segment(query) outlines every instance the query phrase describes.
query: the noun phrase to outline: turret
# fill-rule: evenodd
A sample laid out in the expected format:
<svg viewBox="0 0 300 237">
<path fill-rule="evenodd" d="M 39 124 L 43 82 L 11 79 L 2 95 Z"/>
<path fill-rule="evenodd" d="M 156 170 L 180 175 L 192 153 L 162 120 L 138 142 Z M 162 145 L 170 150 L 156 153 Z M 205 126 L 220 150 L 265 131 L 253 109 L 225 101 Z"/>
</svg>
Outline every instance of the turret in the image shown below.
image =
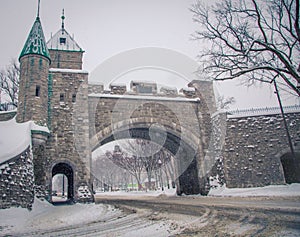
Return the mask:
<svg viewBox="0 0 300 237">
<path fill-rule="evenodd" d="M 32 27 L 28 37 L 19 58 L 20 64 L 20 75 L 19 98 L 17 117 L 17 122 L 25 122 L 29 120 L 32 120 L 40 125 L 47 125 L 48 111 L 48 77 L 50 61 L 50 55 L 46 43 L 39 15 L 37 17 Z"/>
</svg>

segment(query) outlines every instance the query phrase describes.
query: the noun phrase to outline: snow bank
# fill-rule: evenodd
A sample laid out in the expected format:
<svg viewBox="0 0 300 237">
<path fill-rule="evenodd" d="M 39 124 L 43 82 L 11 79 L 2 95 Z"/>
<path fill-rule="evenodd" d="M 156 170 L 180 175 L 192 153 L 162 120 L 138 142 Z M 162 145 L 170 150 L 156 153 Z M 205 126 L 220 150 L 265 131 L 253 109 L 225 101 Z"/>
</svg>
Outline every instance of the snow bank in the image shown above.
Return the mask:
<svg viewBox="0 0 300 237">
<path fill-rule="evenodd" d="M 123 191 L 109 192 L 96 192 L 95 196 L 124 196 L 124 197 L 128 196 L 132 196 L 147 197 L 147 196 L 152 197 L 157 197 L 162 195 L 165 196 L 176 196 L 176 189 L 168 189 L 166 187 L 164 191 L 159 190 L 155 191 L 135 191 L 127 192 Z"/>
<path fill-rule="evenodd" d="M 0 226 L 1 234 L 13 234 L 23 233 L 42 230 L 53 229 L 69 226 L 93 222 L 99 219 L 108 219 L 111 217 L 116 215 L 119 211 L 103 205 L 99 204 L 80 204 L 60 206 L 54 206 L 46 201 L 42 201 L 36 198 L 33 205 L 32 211 L 22 208 L 0 209 Z"/>
<path fill-rule="evenodd" d="M 31 122 L 21 123 L 17 123 L 15 119 L 15 118 L 8 121 L 6 121 L 0 122 L 0 129 L 1 133 L 0 140 L 0 151 L 1 149 L 0 158 L 0 163 L 2 163 L 22 153 L 31 143 Z"/>
<path fill-rule="evenodd" d="M 7 209 L 0 209 L 0 226 L 5 230 L 3 234 L 7 231 L 7 233 L 9 233 L 11 229 L 18 230 L 23 230 L 26 225 L 27 220 L 33 217 L 33 216 L 37 216 L 41 215 L 46 212 L 51 208 L 51 204 L 45 201 L 44 202 L 38 199 L 35 199 L 32 209 L 32 211 L 27 210 L 29 209 L 19 207 L 15 207 Z"/>
<path fill-rule="evenodd" d="M 23 123 L 17 123 L 14 117 L 13 119 L 6 121 L 0 122 L 0 129 L 1 133 L 0 140 L 0 151 L 1 149 L 0 158 L 0 164 L 22 153 L 27 147 L 31 145 L 31 131 L 40 131 L 44 132 L 49 133 L 49 129 L 46 127 L 40 126 L 31 121 Z"/>
<path fill-rule="evenodd" d="M 261 196 L 300 196 L 300 184 L 296 183 L 288 185 L 272 185 L 263 187 L 249 188 L 226 188 L 226 186 L 218 187 L 214 189 L 211 189 L 208 195 L 211 196 L 235 196 L 240 197 Z"/>
</svg>

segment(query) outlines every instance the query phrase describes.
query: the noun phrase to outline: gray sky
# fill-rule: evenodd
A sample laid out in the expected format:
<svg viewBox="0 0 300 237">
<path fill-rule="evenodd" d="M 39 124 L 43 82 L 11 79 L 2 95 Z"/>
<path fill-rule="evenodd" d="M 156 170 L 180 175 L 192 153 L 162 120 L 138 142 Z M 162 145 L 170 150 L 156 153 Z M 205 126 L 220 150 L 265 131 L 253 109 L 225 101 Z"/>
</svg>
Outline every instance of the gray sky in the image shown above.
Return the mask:
<svg viewBox="0 0 300 237">
<path fill-rule="evenodd" d="M 65 11 L 65 28 L 70 34 L 74 34 L 76 42 L 86 51 L 84 58 L 84 69 L 91 72 L 105 60 L 124 51 L 144 47 L 157 47 L 166 48 L 180 52 L 195 59 L 201 45 L 197 42 L 191 40 L 191 35 L 198 27 L 192 20 L 192 14 L 188 9 L 195 0 L 92 0 L 85 1 L 79 0 L 41 0 L 41 6 L 40 15 L 46 39 L 58 31 L 61 26 L 61 14 L 63 7 Z M 37 0 L 2 0 L 0 11 L 0 28 L 2 33 L 0 39 L 1 52 L 0 57 L 0 69 L 8 65 L 12 58 L 18 58 L 36 16 L 37 8 Z M 237 82 L 229 82 L 227 83 L 217 83 L 218 92 L 227 96 L 234 96 L 238 102 L 231 108 L 244 108 L 255 107 L 278 106 L 271 89 L 236 87 Z M 297 102 L 294 98 L 289 100 L 284 99 L 284 104 L 293 104 Z"/>
</svg>

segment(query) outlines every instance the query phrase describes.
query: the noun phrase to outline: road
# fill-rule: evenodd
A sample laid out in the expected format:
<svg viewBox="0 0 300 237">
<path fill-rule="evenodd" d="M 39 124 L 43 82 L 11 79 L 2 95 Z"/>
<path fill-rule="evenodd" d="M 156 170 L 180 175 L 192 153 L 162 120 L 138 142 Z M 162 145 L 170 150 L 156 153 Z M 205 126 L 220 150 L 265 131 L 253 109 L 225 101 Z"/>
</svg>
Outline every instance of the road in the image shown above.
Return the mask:
<svg viewBox="0 0 300 237">
<path fill-rule="evenodd" d="M 139 210 L 148 210 L 152 213 L 148 218 L 152 220 L 169 220 L 171 224 L 178 232 L 171 236 L 279 236 L 300 236 L 300 197 L 291 197 L 287 198 L 279 197 L 268 198 L 264 197 L 249 197 L 245 198 L 229 197 L 204 197 L 196 196 L 174 197 L 166 197 L 162 196 L 157 198 L 149 197 L 133 197 L 99 196 L 95 198 L 97 203 L 104 203 L 114 205 L 119 208 Z"/>
<path fill-rule="evenodd" d="M 163 195 L 157 197 L 145 196 L 106 196 L 102 194 L 95 197 L 96 204 L 82 204 L 53 206 L 44 202 L 37 202 L 36 212 L 30 213 L 25 213 L 24 217 L 17 218 L 16 213 L 12 212 L 12 218 L 17 222 L 8 221 L 9 225 L 3 222 L 10 216 L 2 217 L 2 223 L 0 223 L 0 236 L 72 236 L 135 237 L 172 237 L 203 236 L 207 237 L 214 236 L 251 236 L 296 237 L 300 236 L 300 197 L 249 197 L 245 198 L 237 197 L 214 197 L 192 196 L 170 197 Z M 26 218 L 21 227 L 19 223 Z"/>
</svg>

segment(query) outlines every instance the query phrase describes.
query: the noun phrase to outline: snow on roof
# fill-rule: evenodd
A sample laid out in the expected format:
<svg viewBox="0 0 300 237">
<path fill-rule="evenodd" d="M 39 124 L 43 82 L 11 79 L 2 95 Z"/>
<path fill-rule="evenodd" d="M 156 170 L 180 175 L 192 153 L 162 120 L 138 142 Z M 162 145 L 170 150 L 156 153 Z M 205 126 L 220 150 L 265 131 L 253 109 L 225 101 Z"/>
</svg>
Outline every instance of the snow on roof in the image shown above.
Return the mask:
<svg viewBox="0 0 300 237">
<path fill-rule="evenodd" d="M 98 94 L 93 93 L 89 94 L 90 97 L 107 98 L 111 98 L 130 99 L 135 99 L 146 100 L 150 100 L 169 101 L 173 101 L 192 102 L 197 102 L 201 100 L 199 98 L 195 98 L 191 99 L 192 98 L 178 97 L 171 97 L 153 96 L 149 95 L 145 96 L 141 95 L 126 95 L 108 94 Z"/>
<path fill-rule="evenodd" d="M 58 50 L 71 51 L 76 51 L 83 52 L 82 48 L 81 48 L 65 29 L 62 28 L 47 42 L 47 45 L 48 49 Z"/>
<path fill-rule="evenodd" d="M 181 89 L 184 91 L 193 92 L 195 91 L 195 88 L 193 87 L 185 87 Z"/>
<path fill-rule="evenodd" d="M 177 88 L 176 87 L 168 86 L 163 86 L 159 89 L 162 90 L 168 90 L 177 91 Z"/>
<path fill-rule="evenodd" d="M 49 72 L 53 72 L 66 73 L 77 73 L 88 74 L 88 71 L 84 70 L 76 69 L 71 69 L 55 68 L 51 68 L 50 67 Z"/>
<path fill-rule="evenodd" d="M 50 132 L 48 128 L 48 127 L 37 125 L 36 123 L 32 122 L 31 123 L 31 131 L 37 131 L 44 132 L 50 134 Z"/>
<path fill-rule="evenodd" d="M 8 121 L 2 122 L 0 122 L 0 129 L 1 133 L 0 140 L 0 148 L 1 152 L 0 155 L 0 163 L 2 163 L 20 154 L 27 149 L 27 148 L 31 143 L 31 130 L 30 126 L 31 122 L 21 123 L 17 123 L 15 119 L 13 119 Z"/>
<path fill-rule="evenodd" d="M 115 83 L 111 83 L 110 86 L 111 87 L 126 87 L 126 83 L 122 83 L 114 82 Z"/>
<path fill-rule="evenodd" d="M 30 121 L 23 123 L 17 123 L 14 117 L 13 119 L 6 121 L 0 122 L 0 129 L 1 133 L 0 140 L 0 151 L 1 149 L 0 158 L 0 164 L 10 159 L 11 159 L 20 154 L 27 149 L 27 147 L 31 145 L 31 130 L 37 131 L 41 131 L 49 133 L 48 127 L 37 126 L 34 122 Z"/>
<path fill-rule="evenodd" d="M 133 80 L 132 79 L 131 84 L 156 84 L 156 82 L 154 81 L 140 80 Z"/>
</svg>

